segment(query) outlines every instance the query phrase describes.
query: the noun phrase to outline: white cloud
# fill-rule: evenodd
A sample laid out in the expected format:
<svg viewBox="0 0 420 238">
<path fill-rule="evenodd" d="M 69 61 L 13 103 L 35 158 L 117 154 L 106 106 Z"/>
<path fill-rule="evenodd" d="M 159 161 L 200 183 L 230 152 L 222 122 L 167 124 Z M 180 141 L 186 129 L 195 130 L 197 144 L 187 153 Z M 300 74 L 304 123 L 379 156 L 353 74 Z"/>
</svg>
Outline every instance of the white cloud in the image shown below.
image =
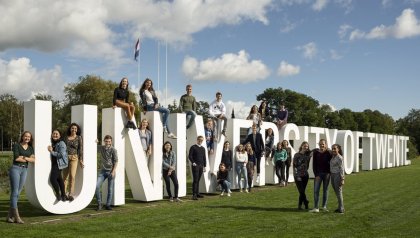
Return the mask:
<svg viewBox="0 0 420 238">
<path fill-rule="evenodd" d="M 332 49 L 330 51 L 330 58 L 334 60 L 338 60 L 342 58 L 343 56 L 339 54 L 336 50 Z"/>
<path fill-rule="evenodd" d="M 340 26 L 338 32 L 338 36 L 339 34 L 340 39 L 344 39 L 347 35 L 348 31 L 352 29 L 353 27 L 349 25 L 345 24 L 344 24 Z"/>
<path fill-rule="evenodd" d="M 242 49 L 238 54 L 230 53 L 224 54 L 219 58 L 209 58 L 200 62 L 196 59 L 189 56 L 185 57 L 182 67 L 183 72 L 189 79 L 201 81 L 208 80 L 212 81 L 216 80 L 245 83 L 258 81 L 267 78 L 270 73 L 268 68 L 261 60 L 250 60 L 249 54 Z"/>
<path fill-rule="evenodd" d="M 192 34 L 207 28 L 211 28 L 225 24 L 239 24 L 246 20 L 258 21 L 268 25 L 266 13 L 273 0 L 245 1 L 240 0 L 220 1 L 198 1 L 194 0 L 172 1 L 129 0 L 112 1 L 92 0 L 88 1 L 82 0 L 67 1 L 63 0 L 44 0 L 42 1 L 2 1 L 0 9 L 0 36 L 0 51 L 13 48 L 29 48 L 47 52 L 64 50 L 74 56 L 86 58 L 103 58 L 107 60 L 117 60 L 123 57 L 125 46 L 120 44 L 138 37 L 166 40 L 170 43 L 189 44 L 192 40 Z M 120 32 L 133 32 L 128 34 Z"/>
<path fill-rule="evenodd" d="M 335 3 L 340 7 L 345 9 L 345 14 L 346 14 L 350 13 L 353 9 L 353 7 L 352 0 L 335 0 Z"/>
<path fill-rule="evenodd" d="M 55 99 L 61 99 L 64 86 L 64 81 L 62 77 L 61 67 L 56 66 L 52 69 L 42 70 L 38 70 L 31 65 L 30 59 L 26 58 L 20 58 L 7 61 L 0 59 L 0 78 L 2 83 L 2 87 L 0 87 L 0 94 L 10 93 L 20 100 L 27 100 L 32 98 L 35 94 L 40 93 L 51 95 Z"/>
<path fill-rule="evenodd" d="M 296 75 L 300 73 L 300 66 L 296 66 L 288 63 L 285 61 L 281 61 L 280 65 L 277 71 L 278 76 L 283 77 L 291 76 Z"/>
<path fill-rule="evenodd" d="M 420 35 L 420 24 L 417 19 L 414 10 L 410 9 L 405 9 L 400 16 L 396 18 L 396 21 L 394 25 L 388 26 L 382 25 L 375 27 L 367 33 L 357 29 L 351 32 L 349 39 L 351 40 L 364 39 L 382 39 L 391 37 L 399 39 L 414 37 Z"/>
<path fill-rule="evenodd" d="M 313 2 L 312 9 L 316 11 L 320 11 L 324 9 L 327 5 L 328 4 L 328 0 L 316 0 L 314 4 Z"/>
<path fill-rule="evenodd" d="M 313 42 L 311 42 L 307 44 L 302 46 L 298 46 L 297 49 L 303 51 L 303 57 L 307 59 L 314 59 L 316 56 L 318 52 L 318 50 L 316 44 Z"/>
<path fill-rule="evenodd" d="M 283 23 L 280 29 L 281 32 L 283 33 L 287 33 L 293 30 L 297 27 L 298 23 L 299 22 L 291 22 L 287 20 L 286 20 L 284 24 Z"/>
</svg>

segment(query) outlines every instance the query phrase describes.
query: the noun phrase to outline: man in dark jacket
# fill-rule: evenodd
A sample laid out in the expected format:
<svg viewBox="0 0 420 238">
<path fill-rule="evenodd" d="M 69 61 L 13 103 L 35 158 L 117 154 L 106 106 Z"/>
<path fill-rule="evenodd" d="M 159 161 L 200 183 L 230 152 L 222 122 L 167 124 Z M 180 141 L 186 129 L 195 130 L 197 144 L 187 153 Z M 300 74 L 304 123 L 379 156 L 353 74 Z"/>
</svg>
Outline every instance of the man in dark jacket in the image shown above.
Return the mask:
<svg viewBox="0 0 420 238">
<path fill-rule="evenodd" d="M 260 165 L 262 154 L 262 153 L 264 150 L 264 142 L 261 133 L 257 132 L 257 126 L 258 125 L 254 124 L 252 126 L 252 133 L 248 135 L 244 142 L 242 144 L 244 145 L 248 143 L 248 142 L 252 144 L 251 145 L 255 155 L 257 166 L 257 178 L 256 182 L 259 183 L 260 175 Z"/>
<path fill-rule="evenodd" d="M 205 149 L 202 145 L 204 138 L 203 136 L 198 136 L 197 139 L 197 144 L 191 146 L 189 152 L 189 159 L 191 163 L 192 170 L 193 182 L 192 187 L 193 195 L 192 199 L 194 200 L 198 200 L 198 198 L 203 198 L 203 197 L 199 192 L 199 182 L 204 171 L 205 173 L 206 169 L 206 153 Z"/>
</svg>

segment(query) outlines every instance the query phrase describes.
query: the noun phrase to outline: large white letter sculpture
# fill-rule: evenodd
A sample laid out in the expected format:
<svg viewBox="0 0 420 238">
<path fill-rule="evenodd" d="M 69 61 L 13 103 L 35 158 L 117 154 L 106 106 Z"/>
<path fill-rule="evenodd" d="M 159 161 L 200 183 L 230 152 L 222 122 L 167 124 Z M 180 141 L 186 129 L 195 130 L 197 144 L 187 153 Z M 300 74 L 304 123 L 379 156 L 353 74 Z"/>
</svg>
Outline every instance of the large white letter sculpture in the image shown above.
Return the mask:
<svg viewBox="0 0 420 238">
<path fill-rule="evenodd" d="M 34 166 L 30 165 L 28 176 L 26 183 L 26 191 L 28 199 L 34 206 L 42 208 L 49 212 L 57 214 L 64 214 L 73 213 L 81 210 L 89 205 L 95 192 L 96 178 L 97 155 L 95 142 L 96 138 L 97 119 L 97 107 L 89 105 L 72 106 L 72 122 L 78 123 L 82 129 L 84 152 L 84 170 L 79 166 L 77 171 L 75 187 L 75 200 L 71 202 L 65 202 L 57 201 L 52 188 L 49 182 L 51 167 L 50 155 L 46 147 L 51 144 L 50 137 L 52 130 L 51 121 L 51 101 L 44 101 L 32 100 L 24 103 L 24 129 L 32 132 L 35 140 L 35 155 L 36 159 Z M 62 138 L 66 135 L 62 132 Z"/>
</svg>

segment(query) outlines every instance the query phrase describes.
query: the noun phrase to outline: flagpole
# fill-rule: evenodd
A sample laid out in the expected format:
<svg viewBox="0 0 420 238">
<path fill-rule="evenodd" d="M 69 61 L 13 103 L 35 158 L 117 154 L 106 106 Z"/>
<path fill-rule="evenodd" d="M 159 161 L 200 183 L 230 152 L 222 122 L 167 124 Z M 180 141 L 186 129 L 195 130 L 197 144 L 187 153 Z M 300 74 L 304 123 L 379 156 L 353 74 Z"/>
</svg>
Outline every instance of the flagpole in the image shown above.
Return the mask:
<svg viewBox="0 0 420 238">
<path fill-rule="evenodd" d="M 168 74 L 167 70 L 168 64 L 167 47 L 167 41 L 165 41 L 166 45 L 165 52 L 165 65 L 166 63 L 165 68 L 165 105 L 169 105 L 167 103 L 167 90 L 168 92 L 167 83 Z"/>
<path fill-rule="evenodd" d="M 160 43 L 158 40 L 157 53 L 157 57 L 158 55 L 157 60 L 158 60 L 157 65 L 157 70 L 158 86 L 158 91 L 157 89 L 158 93 L 160 89 Z"/>
<path fill-rule="evenodd" d="M 137 84 L 140 89 L 140 68 L 141 54 L 139 54 L 138 66 L 137 83 Z"/>
</svg>

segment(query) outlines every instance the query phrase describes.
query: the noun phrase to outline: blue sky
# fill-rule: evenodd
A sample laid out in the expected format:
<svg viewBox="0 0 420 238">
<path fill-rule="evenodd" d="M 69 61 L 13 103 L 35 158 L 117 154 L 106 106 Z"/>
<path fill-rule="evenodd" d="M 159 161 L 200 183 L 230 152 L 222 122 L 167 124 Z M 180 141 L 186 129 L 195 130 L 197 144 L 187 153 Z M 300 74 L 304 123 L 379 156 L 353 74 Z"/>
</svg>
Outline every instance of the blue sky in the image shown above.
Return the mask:
<svg viewBox="0 0 420 238">
<path fill-rule="evenodd" d="M 65 1 L 44 0 L 36 3 L 20 1 L 0 1 L 0 81 L 2 85 L 0 94 L 11 93 L 21 100 L 26 100 L 39 92 L 50 94 L 57 99 L 63 98 L 63 88 L 66 83 L 77 82 L 79 76 L 93 74 L 118 82 L 124 75 L 128 77 L 133 90 L 137 91 L 140 83 L 147 77 L 152 78 L 157 89 L 158 79 L 158 49 L 159 55 L 160 101 L 168 103 L 178 99 L 185 91 L 185 85 L 191 82 L 196 99 L 211 102 L 216 92 L 221 91 L 229 111 L 233 106 L 238 117 L 245 117 L 251 105 L 258 103 L 255 96 L 268 87 L 280 87 L 293 90 L 315 98 L 322 104 L 329 104 L 335 109 L 349 108 L 354 111 L 362 111 L 366 109 L 378 110 L 397 119 L 405 116 L 411 108 L 419 109 L 420 95 L 418 89 L 420 85 L 420 0 L 255 0 L 224 0 L 202 1 L 195 0 L 169 1 L 131 0 L 113 1 L 85 0 Z M 141 37 L 140 76 L 138 80 L 138 64 L 133 59 L 134 43 Z M 164 91 L 166 76 L 168 80 L 168 92 Z M 167 67 L 165 61 L 166 41 L 168 61 Z"/>
</svg>

